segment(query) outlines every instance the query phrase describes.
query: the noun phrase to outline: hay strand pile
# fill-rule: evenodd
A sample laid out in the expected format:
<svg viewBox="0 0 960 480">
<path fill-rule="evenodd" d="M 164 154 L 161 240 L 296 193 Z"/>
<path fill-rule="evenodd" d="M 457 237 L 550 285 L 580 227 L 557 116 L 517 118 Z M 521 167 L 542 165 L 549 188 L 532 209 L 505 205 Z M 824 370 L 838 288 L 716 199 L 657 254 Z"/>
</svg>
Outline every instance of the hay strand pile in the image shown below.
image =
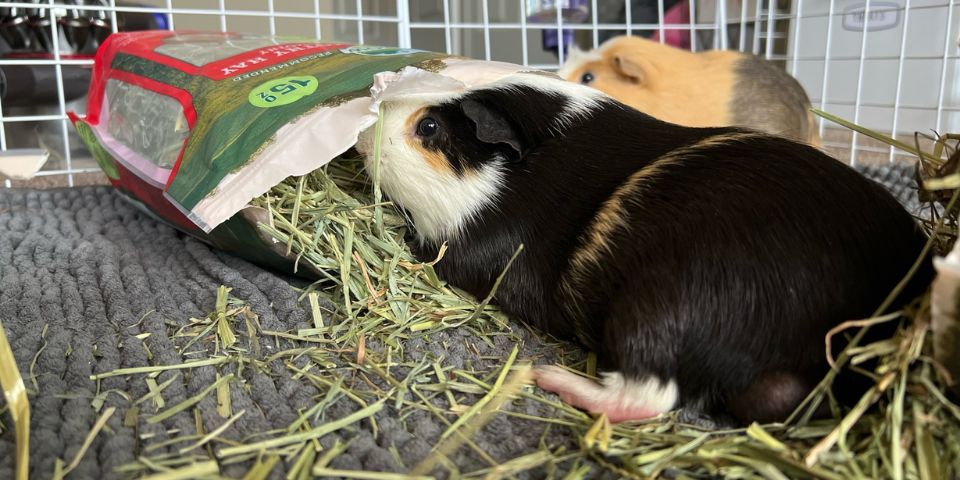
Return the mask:
<svg viewBox="0 0 960 480">
<path fill-rule="evenodd" d="M 197 395 L 178 404 L 164 403 L 164 383 L 153 382 L 149 395 L 132 400 L 153 424 L 179 412 L 192 411 L 200 419 L 200 404 L 213 398 L 223 423 L 211 431 L 173 432 L 163 442 L 180 444 L 179 455 L 152 456 L 148 437 L 139 460 L 120 469 L 124 474 L 180 478 L 216 477 L 229 465 L 245 464 L 246 478 L 264 478 L 282 462 L 288 480 L 313 476 L 376 479 L 449 477 L 454 478 L 708 478 L 884 478 L 928 480 L 954 478 L 960 471 L 960 408 L 947 393 L 954 376 L 934 359 L 929 295 L 915 301 L 903 314 L 852 322 L 836 334 L 859 336 L 860 329 L 886 321 L 900 324 L 894 337 L 862 346 L 855 341 L 835 361 L 837 368 L 855 368 L 876 382 L 855 407 L 843 412 L 832 402 L 829 374 L 788 422 L 737 429 L 712 428 L 677 411 L 643 422 L 613 425 L 569 407 L 529 384 L 529 364 L 550 361 L 595 376 L 595 358 L 561 342 L 538 338 L 543 349 L 533 359 L 526 348 L 536 334 L 504 317 L 487 299 L 474 299 L 441 282 L 431 266 L 442 258 L 423 263 L 413 257 L 405 242 L 409 230 L 401 213 L 383 199 L 357 159 L 342 158 L 313 173 L 284 181 L 255 203 L 270 211 L 271 224 L 263 228 L 298 258 L 298 267 L 317 271 L 321 279 L 301 292 L 311 308 L 312 327 L 284 332 L 262 330 L 252 309 L 231 297 L 226 287 L 218 291 L 216 309 L 205 317 L 169 326 L 168 336 L 184 353 L 199 352 L 192 362 L 98 373 L 92 380 L 121 375 L 143 378 L 149 383 L 162 371 L 174 370 L 188 376 L 193 367 L 216 366 L 220 378 Z M 337 459 L 348 449 L 350 429 L 380 430 L 384 417 L 404 422 L 413 412 L 425 413 L 444 426 L 437 440 L 413 463 L 401 464 L 405 474 L 338 469 Z M 295 384 L 308 385 L 321 393 L 288 428 L 239 439 L 229 437 L 230 426 L 247 413 L 230 405 L 231 388 L 251 388 L 240 379 L 246 368 L 261 369 Z M 474 440 L 476 434 L 499 416 L 542 428 L 541 442 L 510 458 L 495 458 Z M 930 248 L 944 254 L 957 237 L 954 191 L 945 203 L 931 208 L 923 223 L 931 234 Z M 417 349 L 452 331 L 466 332 L 479 359 L 473 365 L 453 364 L 441 354 L 427 355 Z M 811 412 L 820 405 L 830 405 L 834 418 L 811 420 Z M 503 358 L 482 355 L 494 345 L 511 352 Z M 479 460 L 468 468 L 453 461 L 459 453 Z M 334 434 L 344 434 L 333 442 L 324 441 Z"/>
</svg>

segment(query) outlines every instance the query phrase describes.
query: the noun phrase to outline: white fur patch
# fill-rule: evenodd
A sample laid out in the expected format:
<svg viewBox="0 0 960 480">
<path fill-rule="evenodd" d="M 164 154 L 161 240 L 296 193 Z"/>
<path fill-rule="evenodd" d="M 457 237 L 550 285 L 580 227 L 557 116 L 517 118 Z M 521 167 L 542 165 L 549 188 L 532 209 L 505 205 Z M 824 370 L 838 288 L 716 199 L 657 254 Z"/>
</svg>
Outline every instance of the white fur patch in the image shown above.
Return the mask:
<svg viewBox="0 0 960 480">
<path fill-rule="evenodd" d="M 414 136 L 414 131 L 408 131 L 408 117 L 424 106 L 440 103 L 438 98 L 425 102 L 421 97 L 404 101 L 384 102 L 384 118 L 379 172 L 381 188 L 388 197 L 411 214 L 418 233 L 423 239 L 441 241 L 457 237 L 469 222 L 482 208 L 496 199 L 503 180 L 500 165 L 493 162 L 474 172 L 459 177 L 451 171 L 439 170 L 428 164 L 419 151 L 411 146 L 407 139 Z M 371 127 L 360 135 L 356 149 L 364 155 L 367 171 L 373 173 L 375 127 Z"/>
<path fill-rule="evenodd" d="M 611 98 L 604 93 L 581 84 L 567 81 L 557 77 L 538 74 L 527 74 L 521 73 L 509 76 L 491 86 L 490 88 L 509 89 L 513 86 L 528 86 L 541 91 L 552 93 L 565 98 L 567 102 L 564 109 L 549 127 L 559 132 L 568 127 L 577 120 L 587 120 L 600 107 L 603 102 Z"/>
<path fill-rule="evenodd" d="M 619 372 L 601 374 L 603 387 L 602 392 L 598 392 L 598 400 L 606 399 L 617 400 L 628 410 L 632 408 L 645 408 L 662 413 L 673 409 L 679 397 L 679 390 L 675 381 L 662 382 L 657 378 L 652 376 L 641 380 L 628 380 Z"/>
</svg>

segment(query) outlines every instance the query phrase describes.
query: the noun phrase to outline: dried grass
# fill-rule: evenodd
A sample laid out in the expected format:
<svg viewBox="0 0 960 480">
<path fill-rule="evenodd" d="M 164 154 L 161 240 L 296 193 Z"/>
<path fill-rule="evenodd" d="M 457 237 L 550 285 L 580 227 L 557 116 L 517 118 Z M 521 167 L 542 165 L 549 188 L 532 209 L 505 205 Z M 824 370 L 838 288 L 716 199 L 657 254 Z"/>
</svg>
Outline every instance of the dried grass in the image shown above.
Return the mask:
<svg viewBox="0 0 960 480">
<path fill-rule="evenodd" d="M 380 197 L 375 175 L 372 190 L 357 159 L 339 159 L 321 170 L 283 182 L 255 203 L 271 211 L 272 224 L 263 228 L 295 255 L 301 268 L 307 266 L 319 272 L 322 278 L 303 292 L 312 311 L 312 328 L 289 332 L 263 331 L 251 310 L 220 289 L 215 312 L 170 333 L 186 355 L 192 350 L 215 352 L 184 364 L 126 369 L 96 374 L 93 379 L 121 375 L 154 378 L 162 371 L 215 365 L 249 369 L 280 359 L 289 378 L 314 386 L 324 394 L 289 427 L 238 442 L 221 437 L 245 411 L 233 412 L 227 400 L 236 377 L 227 374 L 194 397 L 172 406 L 163 401 L 165 384 L 152 383 L 150 394 L 134 401 L 159 412 L 147 421 L 158 421 L 174 413 L 195 409 L 202 398 L 215 394 L 224 424 L 213 432 L 182 433 L 180 455 L 145 455 L 121 470 L 130 474 L 153 474 L 157 478 L 198 478 L 218 473 L 217 465 L 253 461 L 247 478 L 262 478 L 279 461 L 286 463 L 289 479 L 328 476 L 364 479 L 409 478 L 395 474 L 338 470 L 330 462 L 348 448 L 344 442 L 323 450 L 316 439 L 356 424 L 377 431 L 375 414 L 385 408 L 425 410 L 447 427 L 433 453 L 411 471 L 424 476 L 438 469 L 463 478 L 509 478 L 534 469 L 554 478 L 591 478 L 603 473 L 622 478 L 651 478 L 668 475 L 678 478 L 883 478 L 931 480 L 956 477 L 960 470 L 960 407 L 944 393 L 951 376 L 932 359 L 928 297 L 920 298 L 900 315 L 875 320 L 900 323 L 894 337 L 862 346 L 856 340 L 835 360 L 836 368 L 862 368 L 867 361 L 877 361 L 874 369 L 862 372 L 876 381 L 854 408 L 841 412 L 831 399 L 830 386 L 836 371 L 830 373 L 788 422 L 730 430 L 708 430 L 683 423 L 676 411 L 648 421 L 614 425 L 567 406 L 525 383 L 527 367 L 515 350 L 497 369 L 472 372 L 437 360 L 417 359 L 403 348 L 410 338 L 427 336 L 446 329 L 467 329 L 482 342 L 502 334 L 520 343 L 507 320 L 485 299 L 479 302 L 440 282 L 431 265 L 414 259 L 404 241 L 407 231 L 403 217 Z M 578 448 L 563 449 L 544 441 L 516 458 L 496 462 L 470 436 L 495 414 L 542 423 L 546 432 L 571 431 L 581 440 Z M 954 192 L 946 209 L 930 208 L 931 216 L 923 220 L 933 238 L 929 246 L 940 251 L 956 239 L 958 223 L 950 213 L 958 196 Z M 459 472 L 448 456 L 457 448 L 467 448 L 490 465 L 472 472 Z M 263 337 L 298 345 L 263 358 L 258 350 Z M 548 414 L 538 416 L 503 407 L 509 400 L 540 403 Z M 356 405 L 354 414 L 329 420 L 323 412 L 338 401 Z M 822 403 L 832 406 L 835 418 L 813 420 L 811 413 Z M 370 378 L 369 388 L 352 389 L 343 378 Z M 570 366 L 595 374 L 595 357 Z M 321 304 L 336 304 L 336 312 L 321 312 Z M 436 399 L 445 399 L 450 411 L 440 411 Z M 374 352 L 365 348 L 370 341 L 384 348 Z"/>
</svg>

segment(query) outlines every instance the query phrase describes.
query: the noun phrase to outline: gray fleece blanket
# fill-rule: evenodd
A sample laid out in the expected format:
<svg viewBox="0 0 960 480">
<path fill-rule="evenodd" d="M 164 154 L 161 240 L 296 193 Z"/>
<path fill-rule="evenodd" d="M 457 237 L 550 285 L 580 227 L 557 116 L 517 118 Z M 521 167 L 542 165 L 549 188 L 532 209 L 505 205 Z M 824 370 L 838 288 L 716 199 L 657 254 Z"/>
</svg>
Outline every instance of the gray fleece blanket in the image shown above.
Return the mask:
<svg viewBox="0 0 960 480">
<path fill-rule="evenodd" d="M 94 383 L 89 375 L 126 367 L 179 364 L 186 360 L 167 337 L 170 325 L 182 325 L 213 310 L 217 287 L 225 284 L 258 315 L 263 330 L 291 331 L 312 326 L 307 301 L 299 299 L 302 282 L 266 271 L 240 259 L 215 250 L 144 215 L 105 186 L 41 191 L 0 189 L 0 316 L 30 394 L 32 412 L 31 435 L 31 478 L 50 478 L 57 458 L 70 463 L 103 410 L 117 408 L 82 458 L 70 478 L 127 478 L 137 472 L 122 469 L 142 455 L 176 454 L 182 443 L 163 444 L 183 432 L 211 431 L 223 424 L 213 394 L 199 401 L 197 418 L 191 409 L 151 425 L 143 420 L 153 412 L 144 405 L 138 416 L 127 418 L 133 400 L 149 393 L 144 375 L 117 376 Z M 212 384 L 219 374 L 238 373 L 243 387 L 229 390 L 234 411 L 246 410 L 246 414 L 223 432 L 222 437 L 239 441 L 259 432 L 285 428 L 326 394 L 325 389 L 253 368 L 207 366 L 184 372 L 163 372 L 154 381 L 172 381 L 162 392 L 168 406 L 190 398 Z M 426 456 L 447 425 L 424 411 L 397 411 L 389 404 L 376 416 L 379 429 L 374 433 L 367 422 L 359 422 L 320 439 L 325 448 L 342 439 L 351 443 L 334 461 L 331 468 L 404 471 Z M 504 461 L 541 448 L 575 448 L 578 432 L 500 415 L 474 436 L 475 445 L 496 461 Z M 471 341 L 470 331 L 453 329 L 436 335 L 429 342 L 411 339 L 404 349 L 444 358 L 445 363 L 481 370 L 500 364 L 516 343 L 507 337 L 494 337 L 493 344 Z M 909 169 L 874 166 L 863 171 L 884 183 L 908 206 L 916 208 Z M 5 401 L 0 398 L 0 478 L 13 478 L 15 438 Z M 517 325 L 515 332 L 523 342 L 519 357 L 550 363 L 553 348 L 546 348 L 539 338 Z M 462 473 L 490 465 L 472 448 L 460 448 L 451 459 Z M 345 416 L 359 408 L 345 400 L 328 407 L 326 420 Z M 549 407 L 520 401 L 506 408 L 549 417 Z M 262 358 L 279 348 L 296 348 L 296 343 L 263 338 Z M 223 475 L 242 476 L 250 464 L 222 465 Z M 290 463 L 278 462 L 269 477 L 282 478 Z M 276 373 L 284 370 L 278 359 L 267 367 Z M 526 478 L 541 478 L 545 471 L 533 469 Z M 479 396 L 462 402 L 471 405 Z"/>
</svg>

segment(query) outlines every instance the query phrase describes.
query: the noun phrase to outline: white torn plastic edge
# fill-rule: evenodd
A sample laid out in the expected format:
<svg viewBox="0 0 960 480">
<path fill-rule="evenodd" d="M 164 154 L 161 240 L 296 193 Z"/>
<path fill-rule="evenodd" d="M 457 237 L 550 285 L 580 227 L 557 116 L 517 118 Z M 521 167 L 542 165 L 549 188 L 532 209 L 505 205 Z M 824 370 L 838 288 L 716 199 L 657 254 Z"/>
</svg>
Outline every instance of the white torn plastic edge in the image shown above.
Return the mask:
<svg viewBox="0 0 960 480">
<path fill-rule="evenodd" d="M 34 177 L 40 170 L 49 158 L 49 152 L 44 149 L 10 149 L 5 151 L 0 152 L 0 173 L 9 179 L 18 180 L 28 180 Z"/>
<path fill-rule="evenodd" d="M 248 203 L 288 177 L 304 175 L 323 166 L 356 144 L 359 134 L 377 122 L 380 103 L 412 95 L 448 95 L 493 82 L 515 73 L 532 70 L 526 67 L 507 63 L 449 58 L 443 61 L 447 66 L 436 73 L 409 66 L 397 72 L 388 71 L 375 75 L 370 97 L 357 98 L 334 107 L 322 107 L 279 129 L 274 135 L 272 141 L 260 154 L 239 170 L 224 177 L 213 192 L 198 203 L 187 216 L 207 233 L 245 207 Z M 176 205 L 175 199 L 167 198 Z"/>
<path fill-rule="evenodd" d="M 960 391 L 960 302 L 960 255 L 960 241 L 946 257 L 938 257 L 934 259 L 934 266 L 937 274 L 932 286 L 931 299 L 931 328 L 933 333 L 934 355 L 937 361 L 947 369 L 953 377 L 953 390 Z"/>
</svg>

